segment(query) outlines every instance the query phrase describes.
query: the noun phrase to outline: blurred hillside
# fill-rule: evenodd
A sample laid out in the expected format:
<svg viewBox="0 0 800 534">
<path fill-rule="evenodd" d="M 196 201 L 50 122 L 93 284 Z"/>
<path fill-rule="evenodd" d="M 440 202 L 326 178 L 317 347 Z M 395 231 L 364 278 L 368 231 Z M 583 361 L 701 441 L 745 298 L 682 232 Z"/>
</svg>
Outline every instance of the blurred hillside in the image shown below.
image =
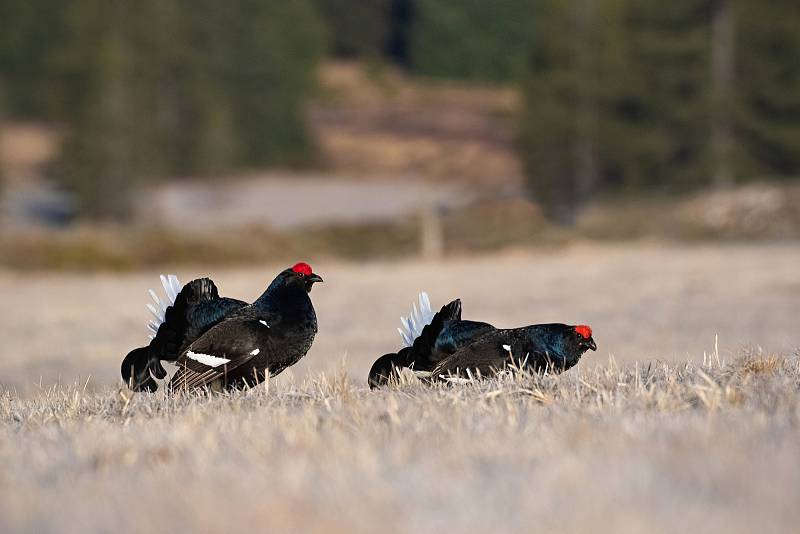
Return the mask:
<svg viewBox="0 0 800 534">
<path fill-rule="evenodd" d="M 87 0 L 0 0 L 0 158 L 1 162 L 0 244 L 4 265 L 55 267 L 115 266 L 121 268 L 175 261 L 243 261 L 313 250 L 340 256 L 429 254 L 535 244 L 558 244 L 578 238 L 797 238 L 800 234 L 797 179 L 800 169 L 800 6 L 786 0 L 763 3 L 751 0 L 511 0 L 497 4 L 448 0 L 303 0 L 286 4 L 269 0 L 238 0 L 225 4 L 171 0 L 136 4 Z"/>
</svg>

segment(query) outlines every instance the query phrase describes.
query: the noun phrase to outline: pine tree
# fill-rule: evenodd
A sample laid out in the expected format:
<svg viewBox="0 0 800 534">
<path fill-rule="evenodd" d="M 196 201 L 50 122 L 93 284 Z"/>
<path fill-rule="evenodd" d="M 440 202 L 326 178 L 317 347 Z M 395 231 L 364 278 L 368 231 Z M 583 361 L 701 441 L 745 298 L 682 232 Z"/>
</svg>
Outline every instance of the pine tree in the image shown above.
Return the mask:
<svg viewBox="0 0 800 534">
<path fill-rule="evenodd" d="M 525 88 L 525 110 L 521 126 L 520 145 L 531 191 L 552 218 L 565 223 L 573 222 L 579 207 L 594 190 L 607 187 L 662 188 L 685 187 L 708 182 L 710 116 L 709 101 L 710 71 L 709 67 L 710 23 L 707 0 L 678 0 L 668 3 L 651 0 L 550 0 L 539 5 Z"/>
<path fill-rule="evenodd" d="M 580 206 L 598 186 L 598 181 L 607 177 L 611 151 L 603 134 L 619 126 L 613 120 L 614 99 L 625 98 L 622 88 L 632 86 L 626 84 L 626 50 L 619 38 L 624 14 L 622 0 L 549 0 L 541 3 L 531 30 L 535 36 L 528 62 L 528 75 L 524 84 L 525 109 L 521 119 L 520 146 L 530 191 L 551 219 L 566 224 L 573 224 Z"/>
<path fill-rule="evenodd" d="M 376 59 L 388 52 L 392 18 L 392 8 L 393 0 L 314 0 L 315 5 L 324 19 L 328 29 L 329 38 L 332 44 L 332 50 L 338 57 L 355 57 Z"/>
<path fill-rule="evenodd" d="M 309 1 L 240 0 L 224 3 L 207 0 L 142 0 L 134 4 L 122 1 L 75 0 L 68 13 L 69 43 L 58 62 L 64 74 L 64 114 L 69 129 L 61 155 L 67 183 L 76 190 L 85 214 L 100 218 L 126 218 L 130 212 L 130 193 L 138 184 L 167 175 L 205 174 L 262 166 L 305 163 L 313 157 L 313 146 L 305 125 L 304 104 L 313 86 L 314 69 L 321 55 L 323 35 L 320 22 Z"/>
<path fill-rule="evenodd" d="M 733 154 L 735 145 L 734 134 L 735 103 L 734 99 L 735 83 L 734 77 L 735 65 L 735 29 L 734 0 L 712 0 L 711 41 L 711 134 L 712 180 L 719 189 L 730 186 L 734 182 L 733 163 Z"/>
<path fill-rule="evenodd" d="M 735 6 L 737 25 L 736 85 L 738 92 L 738 116 L 740 156 L 738 164 L 746 173 L 759 177 L 796 177 L 800 175 L 800 68 L 798 64 L 800 53 L 800 4 L 790 0 L 773 0 L 766 2 L 755 0 L 737 0 Z"/>
<path fill-rule="evenodd" d="M 22 2 L 15 0 L 0 0 L 0 75 L 4 88 L 7 114 L 12 117 L 40 119 L 50 118 L 55 112 L 59 91 L 57 66 L 53 62 L 54 57 L 65 42 L 65 14 L 69 3 L 65 0 L 27 0 Z"/>
<path fill-rule="evenodd" d="M 410 61 L 413 71 L 430 76 L 478 80 L 507 81 L 518 79 L 524 70 L 525 56 L 535 35 L 532 31 L 533 15 L 539 2 L 532 0 L 504 0 L 493 2 L 478 0 L 416 0 L 411 31 Z"/>
<path fill-rule="evenodd" d="M 638 73 L 643 85 L 637 101 L 641 120 L 637 120 L 630 135 L 646 140 L 639 152 L 626 159 L 631 162 L 626 170 L 624 181 L 631 185 L 677 188 L 709 183 L 710 89 L 710 13 L 708 0 L 677 0 L 673 2 L 661 2 L 657 0 L 642 0 L 631 3 L 628 27 L 632 63 L 631 67 Z"/>
<path fill-rule="evenodd" d="M 4 88 L 2 83 L 0 80 L 0 137 L 1 139 L 4 133 L 5 111 L 5 105 Z M 0 151 L 0 200 L 2 200 L 5 189 L 5 163 L 3 160 L 3 155 Z M 0 223 L 2 220 L 2 214 L 0 214 Z"/>
<path fill-rule="evenodd" d="M 226 62 L 212 67 L 220 76 L 223 92 L 230 104 L 232 122 L 239 139 L 241 164 L 247 166 L 303 164 L 313 157 L 313 145 L 305 123 L 304 104 L 313 87 L 313 71 L 323 52 L 323 23 L 307 0 L 294 0 L 290 2 L 254 0 L 239 0 L 228 5 L 231 9 L 229 24 L 221 25 L 225 41 L 218 44 L 225 53 Z"/>
<path fill-rule="evenodd" d="M 69 13 L 70 43 L 60 61 L 65 74 L 66 94 L 64 110 L 70 127 L 62 151 L 62 160 L 67 182 L 77 192 L 83 214 L 102 219 L 125 219 L 131 214 L 130 194 L 135 182 L 158 171 L 161 162 L 156 131 L 156 84 L 155 62 L 150 60 L 153 43 L 146 39 L 156 0 L 144 1 L 133 4 L 119 0 L 75 0 Z"/>
</svg>

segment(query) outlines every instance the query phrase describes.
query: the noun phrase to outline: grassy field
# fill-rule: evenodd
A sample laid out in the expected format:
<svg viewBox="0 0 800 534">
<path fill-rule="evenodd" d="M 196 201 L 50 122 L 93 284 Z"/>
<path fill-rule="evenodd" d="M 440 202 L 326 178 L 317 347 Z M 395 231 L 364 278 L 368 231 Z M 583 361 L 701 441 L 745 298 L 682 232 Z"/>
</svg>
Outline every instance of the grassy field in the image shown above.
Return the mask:
<svg viewBox="0 0 800 534">
<path fill-rule="evenodd" d="M 227 396 L 166 398 L 162 394 L 133 396 L 117 383 L 119 360 L 130 347 L 145 341 L 145 289 L 156 285 L 156 272 L 131 274 L 1 273 L 3 354 L 0 366 L 0 532 L 175 532 L 185 530 L 425 531 L 724 532 L 796 532 L 800 519 L 800 401 L 800 363 L 797 319 L 800 315 L 800 247 L 793 243 L 734 245 L 577 245 L 558 250 L 457 258 L 442 262 L 376 262 L 360 264 L 308 260 L 327 281 L 312 293 L 322 326 L 313 350 L 300 364 L 263 388 Z M 553 321 L 591 324 L 599 347 L 572 370 L 558 377 L 510 377 L 462 386 L 429 388 L 413 382 L 375 393 L 365 388 L 366 371 L 376 356 L 397 347 L 396 324 L 420 288 L 429 291 L 435 305 L 460 295 L 466 317 L 488 320 L 500 326 Z M 256 269 L 178 270 L 181 279 L 211 273 L 226 295 L 253 299 L 281 266 L 267 264 Z"/>
<path fill-rule="evenodd" d="M 800 402 L 800 360 L 796 357 L 744 357 L 720 366 L 714 356 L 707 365 L 598 366 L 589 371 L 579 368 L 558 377 L 510 376 L 474 384 L 430 388 L 411 383 L 374 394 L 338 373 L 302 382 L 213 397 L 132 396 L 113 389 L 87 394 L 80 388 L 53 388 L 35 400 L 21 401 L 6 393 L 0 400 L 0 529 L 4 532 L 166 532 L 193 531 L 437 532 L 446 531 L 521 532 L 796 532 L 800 516 Z"/>
<path fill-rule="evenodd" d="M 507 252 L 479 257 L 455 257 L 442 262 L 396 261 L 345 263 L 305 257 L 326 280 L 311 293 L 320 321 L 320 332 L 309 355 L 284 375 L 300 380 L 308 373 L 333 372 L 344 366 L 350 377 L 363 382 L 374 358 L 399 347 L 399 317 L 407 314 L 419 290 L 427 290 L 436 308 L 456 297 L 462 298 L 465 318 L 484 320 L 501 327 L 551 322 L 592 325 L 599 350 L 586 356 L 581 366 L 605 365 L 611 355 L 621 364 L 659 360 L 668 362 L 699 361 L 717 347 L 723 359 L 731 360 L 744 348 L 787 354 L 799 347 L 797 318 L 800 314 L 800 245 L 776 244 L 671 246 L 663 245 L 579 245 L 554 250 Z M 0 326 L 3 338 L 3 356 L 0 360 L 0 386 L 24 396 L 37 393 L 40 384 L 89 382 L 88 390 L 116 383 L 121 359 L 132 347 L 146 343 L 147 288 L 159 287 L 158 270 L 133 274 L 99 273 L 88 274 L 0 271 Z M 179 269 L 174 271 L 184 282 L 196 276 L 211 275 L 225 295 L 253 301 L 283 266 L 272 264 L 243 269 Z"/>
</svg>

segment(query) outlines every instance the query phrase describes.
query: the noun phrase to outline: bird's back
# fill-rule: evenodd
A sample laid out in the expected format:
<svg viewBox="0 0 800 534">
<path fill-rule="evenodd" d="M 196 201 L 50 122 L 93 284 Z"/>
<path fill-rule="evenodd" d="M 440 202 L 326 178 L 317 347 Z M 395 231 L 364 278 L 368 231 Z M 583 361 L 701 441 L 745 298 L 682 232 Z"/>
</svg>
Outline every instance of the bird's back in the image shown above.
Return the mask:
<svg viewBox="0 0 800 534">
<path fill-rule="evenodd" d="M 497 329 L 488 323 L 465 320 L 452 320 L 445 323 L 436 340 L 435 349 L 439 354 L 444 355 L 452 354 L 466 347 L 480 339 L 480 338 L 497 331 Z"/>
<path fill-rule="evenodd" d="M 566 325 L 553 323 L 528 326 L 510 329 L 487 329 L 480 332 L 467 343 L 441 361 L 434 371 L 434 375 L 447 374 L 462 374 L 468 370 L 486 375 L 510 365 L 529 369 L 537 372 L 546 369 L 565 370 L 575 365 L 580 359 L 580 353 L 573 354 L 565 345 L 565 330 L 572 328 Z"/>
<path fill-rule="evenodd" d="M 187 326 L 184 347 L 199 337 L 205 332 L 225 318 L 225 317 L 247 305 L 244 301 L 223 297 L 215 300 L 208 300 L 199 302 L 187 310 Z"/>
<path fill-rule="evenodd" d="M 160 326 L 152 343 L 159 358 L 166 361 L 173 361 L 193 342 L 214 326 L 232 313 L 247 306 L 246 302 L 231 298 L 219 297 L 218 291 L 213 281 L 207 278 L 200 278 L 186 284 L 176 298 L 170 309 L 165 313 L 165 321 Z"/>
</svg>

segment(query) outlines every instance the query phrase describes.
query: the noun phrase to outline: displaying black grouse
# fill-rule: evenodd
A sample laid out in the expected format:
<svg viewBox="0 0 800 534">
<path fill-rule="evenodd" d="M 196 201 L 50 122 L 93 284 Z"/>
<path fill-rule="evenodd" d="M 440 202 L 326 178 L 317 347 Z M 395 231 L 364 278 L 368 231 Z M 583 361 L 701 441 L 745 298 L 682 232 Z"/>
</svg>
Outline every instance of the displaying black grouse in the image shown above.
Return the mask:
<svg viewBox="0 0 800 534">
<path fill-rule="evenodd" d="M 206 386 L 213 388 L 230 388 L 256 384 L 264 380 L 268 374 L 276 375 L 302 358 L 309 350 L 317 332 L 317 319 L 309 294 L 314 283 L 323 281 L 307 264 L 301 263 L 280 273 L 264 293 L 252 304 L 235 311 L 188 346 L 177 361 L 178 370 L 169 383 L 172 390 L 189 390 Z"/>
<path fill-rule="evenodd" d="M 306 263 L 300 263 L 280 273 L 261 296 L 252 305 L 238 300 L 219 297 L 217 289 L 209 278 L 189 282 L 179 293 L 177 278 L 161 278 L 171 304 L 163 302 L 151 290 L 151 295 L 159 307 L 148 306 L 162 324 L 152 323 L 148 326 L 156 332 L 149 346 L 131 351 L 122 363 L 122 377 L 135 390 L 156 390 L 158 385 L 153 378 L 164 378 L 167 374 L 160 361 L 175 361 L 179 368 L 171 381 L 171 389 L 189 389 L 207 386 L 236 387 L 263 381 L 267 372 L 274 375 L 296 362 L 309 350 L 317 331 L 317 320 L 309 294 L 314 283 L 323 281 Z"/>
<path fill-rule="evenodd" d="M 431 378 L 438 379 L 456 375 L 467 376 L 490 375 L 510 365 L 539 372 L 545 370 L 560 372 L 573 367 L 587 350 L 597 350 L 590 327 L 585 325 L 543 324 L 511 329 L 499 329 L 487 323 L 461 320 L 461 300 L 456 300 L 446 305 L 437 313 L 433 314 L 427 294 L 421 293 L 419 300 L 419 311 L 415 304 L 409 318 L 401 318 L 402 327 L 399 331 L 406 347 L 399 351 L 381 356 L 372 366 L 368 379 L 371 388 L 376 388 L 386 384 L 394 371 L 404 367 L 428 373 Z"/>
</svg>

